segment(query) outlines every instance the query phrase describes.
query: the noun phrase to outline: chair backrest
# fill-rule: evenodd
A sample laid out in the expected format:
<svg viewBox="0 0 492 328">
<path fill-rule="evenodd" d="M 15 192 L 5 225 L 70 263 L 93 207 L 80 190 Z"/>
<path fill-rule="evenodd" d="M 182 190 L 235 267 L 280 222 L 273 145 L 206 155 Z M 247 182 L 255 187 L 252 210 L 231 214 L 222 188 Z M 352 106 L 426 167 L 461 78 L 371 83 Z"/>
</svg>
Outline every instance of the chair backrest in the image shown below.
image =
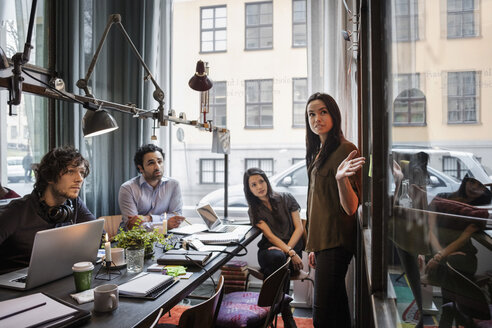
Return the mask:
<svg viewBox="0 0 492 328">
<path fill-rule="evenodd" d="M 448 261 L 447 265 L 449 274 L 446 278 L 446 282 L 442 286 L 448 293 L 448 297 L 452 299 L 459 311 L 473 318 L 483 320 L 489 320 L 491 317 L 487 299 L 481 288 L 469 279 L 452 267 Z"/>
<path fill-rule="evenodd" d="M 109 240 L 113 240 L 114 236 L 119 233 L 119 227 L 122 220 L 122 215 L 114 215 L 112 216 L 101 216 L 100 218 L 104 219 L 104 229 L 108 235 Z"/>
<path fill-rule="evenodd" d="M 274 319 L 281 309 L 287 284 L 289 283 L 289 265 L 291 260 L 289 257 L 286 262 L 286 263 L 265 279 L 262 285 L 258 299 L 258 306 L 265 307 L 270 307 L 269 312 L 265 321 L 264 327 L 267 327 L 270 322 Z"/>
<path fill-rule="evenodd" d="M 221 276 L 214 295 L 207 300 L 197 305 L 190 308 L 183 312 L 180 318 L 178 326 L 180 328 L 210 328 L 214 327 L 222 300 L 224 289 L 224 278 L 225 277 Z"/>
</svg>

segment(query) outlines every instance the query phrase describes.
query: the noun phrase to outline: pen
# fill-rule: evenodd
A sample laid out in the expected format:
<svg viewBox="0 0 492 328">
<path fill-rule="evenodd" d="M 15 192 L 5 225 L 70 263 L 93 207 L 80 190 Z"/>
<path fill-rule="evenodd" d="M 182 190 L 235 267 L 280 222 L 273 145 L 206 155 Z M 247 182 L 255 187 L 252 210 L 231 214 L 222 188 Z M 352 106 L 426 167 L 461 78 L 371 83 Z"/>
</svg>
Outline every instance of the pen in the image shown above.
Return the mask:
<svg viewBox="0 0 492 328">
<path fill-rule="evenodd" d="M 190 225 L 193 225 L 185 218 L 184 217 L 184 221 Z M 178 215 L 179 217 L 179 214 L 173 211 L 172 213 L 175 215 Z"/>
<path fill-rule="evenodd" d="M 46 305 L 46 302 L 45 302 L 38 304 L 21 310 L 8 314 L 4 316 L 0 317 L 0 320 L 2 320 L 10 317 L 19 314 L 23 313 L 36 308 Z"/>
</svg>

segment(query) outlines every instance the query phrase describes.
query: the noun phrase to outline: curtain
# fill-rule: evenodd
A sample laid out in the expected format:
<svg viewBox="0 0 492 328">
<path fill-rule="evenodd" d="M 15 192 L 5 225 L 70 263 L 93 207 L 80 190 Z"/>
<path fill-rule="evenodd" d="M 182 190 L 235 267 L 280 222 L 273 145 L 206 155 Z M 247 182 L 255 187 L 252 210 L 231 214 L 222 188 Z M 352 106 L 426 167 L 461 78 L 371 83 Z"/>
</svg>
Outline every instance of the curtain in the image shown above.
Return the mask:
<svg viewBox="0 0 492 328">
<path fill-rule="evenodd" d="M 168 58 L 157 52 L 159 48 L 156 43 L 162 30 L 166 30 L 171 22 L 160 19 L 159 13 L 170 5 L 165 1 L 108 0 L 104 1 L 81 0 L 79 1 L 57 1 L 57 48 L 56 61 L 57 72 L 64 80 L 68 91 L 81 94 L 85 93 L 76 86 L 77 79 L 84 78 L 98 44 L 111 14 L 120 14 L 123 26 L 153 75 Z M 82 133 L 81 124 L 85 109 L 78 105 L 59 102 L 57 106 L 57 145 L 73 145 L 79 149 L 90 162 L 91 172 L 87 178 L 82 196 L 91 211 L 95 216 L 119 214 L 118 193 L 121 184 L 137 174 L 132 158 L 138 146 L 150 142 L 152 119 L 138 119 L 129 114 L 108 110 L 118 122 L 119 129 L 110 133 L 85 139 Z M 88 82 L 93 94 L 96 98 L 123 104 L 131 103 L 142 109 L 156 109 L 158 104 L 153 98 L 154 85 L 149 81 L 143 81 L 145 72 L 119 27 L 113 24 L 100 54 L 93 73 Z M 165 89 L 164 85 L 158 80 L 161 88 Z"/>
<path fill-rule="evenodd" d="M 352 49 L 346 50 L 353 44 L 342 39 L 342 30 L 353 32 L 355 25 L 349 20 L 349 16 L 342 1 L 320 0 L 308 0 L 308 43 L 308 85 L 309 93 L 322 92 L 330 94 L 338 103 L 342 116 L 342 130 L 348 139 L 357 144 L 357 92 L 356 57 Z M 358 12 L 356 5 L 357 1 L 346 1 L 353 14 Z M 352 40 L 359 36 L 353 33 Z"/>
</svg>

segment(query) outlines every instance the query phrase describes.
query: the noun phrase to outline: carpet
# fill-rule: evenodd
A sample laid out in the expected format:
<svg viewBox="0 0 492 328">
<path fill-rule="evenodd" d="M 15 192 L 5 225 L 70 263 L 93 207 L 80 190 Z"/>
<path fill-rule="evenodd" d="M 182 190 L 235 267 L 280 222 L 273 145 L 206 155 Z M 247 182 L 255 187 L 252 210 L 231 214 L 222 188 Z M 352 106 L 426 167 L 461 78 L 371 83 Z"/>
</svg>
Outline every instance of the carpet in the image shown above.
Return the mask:
<svg viewBox="0 0 492 328">
<path fill-rule="evenodd" d="M 169 316 L 169 313 L 164 314 L 158 322 L 161 323 L 178 324 L 180 315 L 190 306 L 177 305 L 171 309 L 171 316 Z M 312 318 L 305 318 L 293 317 L 296 323 L 298 328 L 313 328 Z M 284 325 L 281 316 L 278 316 L 277 328 L 284 328 Z"/>
</svg>

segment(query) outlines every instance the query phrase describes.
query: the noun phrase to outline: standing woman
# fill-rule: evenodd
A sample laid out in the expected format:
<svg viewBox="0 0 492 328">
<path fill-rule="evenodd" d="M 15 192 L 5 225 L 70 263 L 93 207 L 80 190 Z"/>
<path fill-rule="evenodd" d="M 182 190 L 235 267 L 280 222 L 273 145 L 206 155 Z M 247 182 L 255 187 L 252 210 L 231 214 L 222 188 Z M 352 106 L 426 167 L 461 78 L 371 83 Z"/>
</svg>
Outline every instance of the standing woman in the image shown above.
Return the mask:
<svg viewBox="0 0 492 328">
<path fill-rule="evenodd" d="M 341 128 L 341 115 L 336 101 L 329 95 L 322 93 L 315 93 L 308 99 L 306 109 L 306 160 L 309 181 L 307 207 L 307 229 L 308 233 L 306 249 L 309 253 L 309 264 L 316 269 L 313 311 L 313 322 L 315 327 L 351 327 L 351 320 L 345 283 L 345 278 L 349 264 L 356 248 L 356 223 L 355 214 L 359 204 L 360 176 L 360 170 L 365 161 L 364 157 L 357 157 L 358 153 L 356 146 L 344 138 Z"/>
<path fill-rule="evenodd" d="M 262 231 L 262 238 L 258 244 L 258 260 L 261 272 L 267 277 L 275 271 L 285 263 L 288 257 L 291 257 L 290 269 L 297 272 L 303 268 L 302 260 L 301 260 L 303 245 L 302 234 L 303 236 L 303 227 L 301 222 L 299 213 L 300 207 L 296 200 L 290 193 L 280 192 L 274 192 L 264 171 L 257 168 L 250 168 L 244 173 L 243 184 L 244 191 L 249 207 L 248 213 L 252 224 L 257 227 Z M 295 328 L 296 324 L 292 316 L 292 312 L 288 304 L 284 304 L 284 306 L 281 310 L 284 327 L 289 328 Z"/>
</svg>

